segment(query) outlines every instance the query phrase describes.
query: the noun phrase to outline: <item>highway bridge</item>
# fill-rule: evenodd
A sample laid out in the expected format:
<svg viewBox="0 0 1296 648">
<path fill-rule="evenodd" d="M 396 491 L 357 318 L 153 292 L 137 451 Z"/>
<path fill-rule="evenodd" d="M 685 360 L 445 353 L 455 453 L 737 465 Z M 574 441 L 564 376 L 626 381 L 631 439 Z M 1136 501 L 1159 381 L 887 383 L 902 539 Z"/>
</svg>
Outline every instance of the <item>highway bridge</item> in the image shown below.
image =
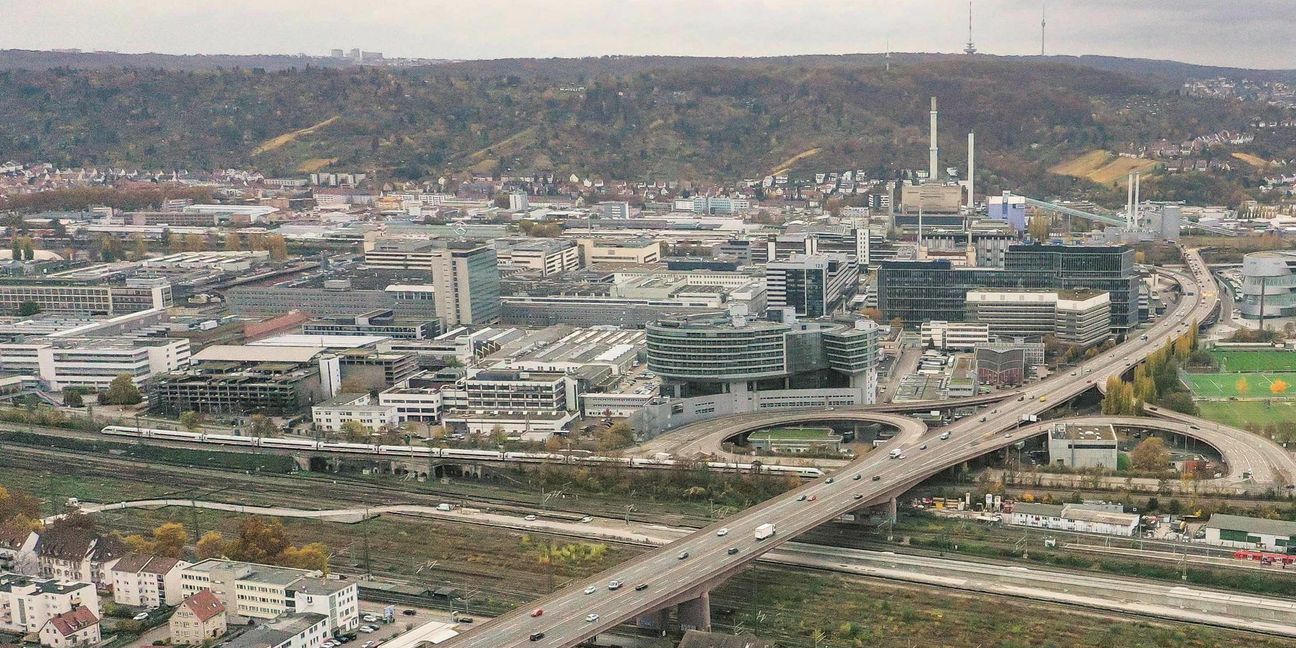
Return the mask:
<svg viewBox="0 0 1296 648">
<path fill-rule="evenodd" d="M 895 460 L 882 453 L 871 453 L 838 470 L 833 477 L 821 478 L 694 533 L 654 552 L 650 552 L 490 621 L 443 644 L 452 648 L 490 648 L 536 646 L 568 648 L 632 618 L 659 625 L 664 611 L 678 604 L 681 626 L 704 628 L 710 627 L 709 591 L 762 555 L 803 532 L 863 506 L 889 501 L 923 480 L 947 468 L 1018 441 L 1010 433 L 1024 416 L 1039 415 L 1048 409 L 1131 369 L 1132 365 L 1184 331 L 1185 323 L 1203 321 L 1214 311 L 1217 301 L 1211 278 L 1195 250 L 1186 250 L 1189 287 L 1174 308 L 1146 332 L 1147 340 L 1132 339 L 1081 365 L 1075 372 L 1060 374 L 1024 389 L 1017 399 L 1009 399 L 984 417 L 967 417 L 943 429 L 950 434 L 945 441 L 930 432 L 915 440 L 912 435 L 899 435 L 886 445 L 904 456 Z M 776 535 L 762 540 L 754 538 L 756 527 L 767 523 L 776 525 Z M 609 587 L 614 580 L 623 585 Z"/>
</svg>

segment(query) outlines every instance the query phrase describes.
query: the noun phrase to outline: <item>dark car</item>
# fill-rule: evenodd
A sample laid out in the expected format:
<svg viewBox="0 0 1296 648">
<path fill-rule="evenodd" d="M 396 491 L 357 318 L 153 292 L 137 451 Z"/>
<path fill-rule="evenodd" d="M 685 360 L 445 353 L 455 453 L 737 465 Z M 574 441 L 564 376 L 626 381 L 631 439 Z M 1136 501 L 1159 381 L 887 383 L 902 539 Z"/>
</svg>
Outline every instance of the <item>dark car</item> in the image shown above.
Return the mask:
<svg viewBox="0 0 1296 648">
<path fill-rule="evenodd" d="M 875 475 L 872 477 L 872 481 L 879 481 L 880 479 L 880 475 Z"/>
<path fill-rule="evenodd" d="M 732 547 L 727 550 L 728 555 L 732 555 L 737 554 L 739 550 L 735 547 Z"/>
<path fill-rule="evenodd" d="M 533 633 L 529 636 L 529 640 L 533 642 L 538 641 L 544 638 L 545 634 L 544 632 L 537 632 Z"/>
<path fill-rule="evenodd" d="M 402 611 L 402 614 L 409 616 L 413 616 L 417 614 L 417 611 L 413 609 L 406 609 Z"/>
<path fill-rule="evenodd" d="M 648 584 L 644 583 L 640 584 L 635 586 L 634 590 L 637 591 L 642 591 L 648 588 Z"/>
</svg>

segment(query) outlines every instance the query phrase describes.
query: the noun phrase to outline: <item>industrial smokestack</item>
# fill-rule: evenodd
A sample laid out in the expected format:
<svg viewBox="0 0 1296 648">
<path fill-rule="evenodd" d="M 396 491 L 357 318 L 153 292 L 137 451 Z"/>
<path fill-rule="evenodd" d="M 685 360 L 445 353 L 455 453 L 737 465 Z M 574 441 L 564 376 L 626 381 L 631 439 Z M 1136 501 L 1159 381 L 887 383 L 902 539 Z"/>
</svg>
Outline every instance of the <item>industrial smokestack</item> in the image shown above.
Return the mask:
<svg viewBox="0 0 1296 648">
<path fill-rule="evenodd" d="M 1134 175 L 1131 171 L 1127 176 L 1127 207 L 1126 209 L 1127 223 L 1131 228 L 1133 226 L 1134 218 Z"/>
<path fill-rule="evenodd" d="M 967 201 L 967 208 L 971 211 L 974 207 L 974 182 L 975 178 L 974 173 L 975 169 L 974 162 L 974 132 L 968 132 L 967 179 L 968 194 Z"/>
<path fill-rule="evenodd" d="M 1136 172 L 1134 174 L 1134 200 L 1133 219 L 1133 223 L 1135 227 L 1139 226 L 1138 218 L 1139 214 L 1140 196 L 1140 173 Z"/>
<path fill-rule="evenodd" d="M 937 101 L 935 97 L 931 97 L 930 104 L 930 137 L 929 160 L 929 181 L 936 181 L 937 177 L 938 155 L 937 132 L 937 121 L 938 117 L 937 108 Z"/>
</svg>

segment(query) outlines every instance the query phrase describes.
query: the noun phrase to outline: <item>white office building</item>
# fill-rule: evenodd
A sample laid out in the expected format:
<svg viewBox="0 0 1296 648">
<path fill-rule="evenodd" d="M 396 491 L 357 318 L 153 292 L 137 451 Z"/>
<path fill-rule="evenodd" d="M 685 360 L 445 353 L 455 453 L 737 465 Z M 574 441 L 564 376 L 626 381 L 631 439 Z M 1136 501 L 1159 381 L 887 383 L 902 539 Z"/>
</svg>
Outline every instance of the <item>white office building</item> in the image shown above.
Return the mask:
<svg viewBox="0 0 1296 648">
<path fill-rule="evenodd" d="M 346 632 L 359 627 L 358 589 L 355 582 L 321 577 L 319 572 L 219 559 L 208 559 L 185 568 L 181 573 L 181 593 L 186 597 L 202 590 L 209 590 L 221 601 L 229 615 L 246 619 L 275 619 L 293 612 L 317 613 L 326 616 L 328 633 Z M 244 622 L 236 618 L 231 623 Z"/>
<path fill-rule="evenodd" d="M 975 322 L 952 322 L 937 320 L 921 323 L 920 330 L 920 336 L 922 343 L 937 349 L 974 349 L 977 345 L 989 342 L 990 338 L 990 328 L 988 324 Z"/>
<path fill-rule="evenodd" d="M 68 387 L 85 387 L 100 391 L 106 390 L 113 379 L 122 374 L 129 375 L 138 385 L 158 375 L 187 368 L 190 357 L 190 341 L 185 339 L 149 338 L 106 338 L 52 339 L 48 338 L 37 342 L 0 344 L 0 372 L 36 376 L 50 391 L 58 391 Z"/>
</svg>

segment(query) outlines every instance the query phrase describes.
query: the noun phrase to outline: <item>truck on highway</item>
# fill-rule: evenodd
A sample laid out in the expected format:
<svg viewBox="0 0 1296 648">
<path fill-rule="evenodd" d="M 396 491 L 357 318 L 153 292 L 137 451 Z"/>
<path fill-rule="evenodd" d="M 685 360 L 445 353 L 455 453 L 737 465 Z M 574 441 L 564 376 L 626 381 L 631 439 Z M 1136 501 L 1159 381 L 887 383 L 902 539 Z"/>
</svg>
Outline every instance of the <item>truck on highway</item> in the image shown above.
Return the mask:
<svg viewBox="0 0 1296 648">
<path fill-rule="evenodd" d="M 766 539 L 774 535 L 776 531 L 775 525 L 771 523 L 760 524 L 755 530 L 754 535 L 755 539 L 759 541 Z"/>
</svg>

